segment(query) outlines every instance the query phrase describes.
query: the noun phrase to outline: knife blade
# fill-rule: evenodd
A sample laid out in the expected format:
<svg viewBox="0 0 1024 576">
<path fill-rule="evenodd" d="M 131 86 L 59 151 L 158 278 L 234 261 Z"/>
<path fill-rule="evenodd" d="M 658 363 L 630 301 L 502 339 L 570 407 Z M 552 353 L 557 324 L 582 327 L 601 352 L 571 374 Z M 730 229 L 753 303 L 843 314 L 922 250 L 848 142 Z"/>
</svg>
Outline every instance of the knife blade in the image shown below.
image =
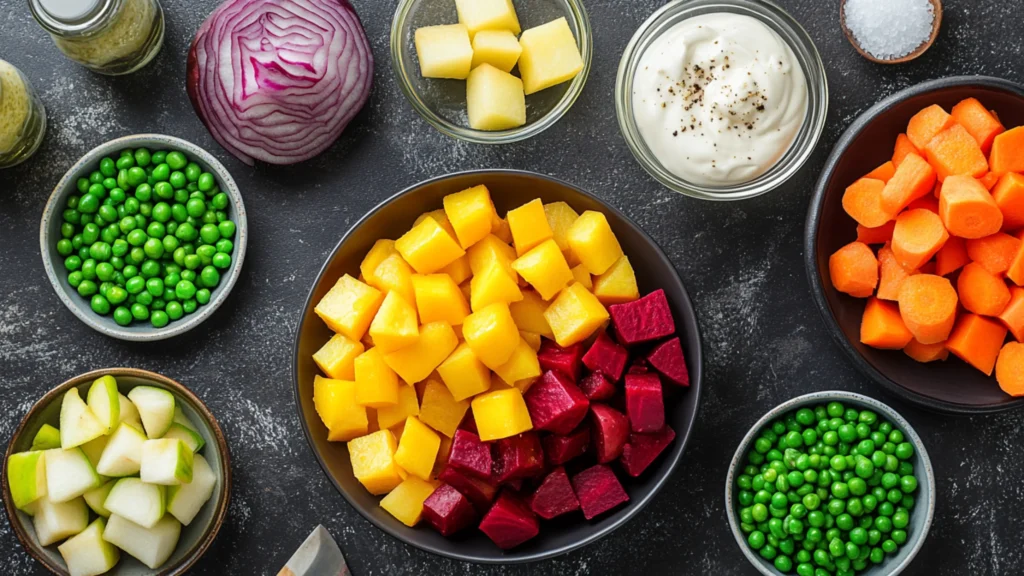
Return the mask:
<svg viewBox="0 0 1024 576">
<path fill-rule="evenodd" d="M 322 525 L 318 525 L 279 572 L 277 576 L 351 576 L 343 555 L 336 542 L 327 530 Z"/>
</svg>

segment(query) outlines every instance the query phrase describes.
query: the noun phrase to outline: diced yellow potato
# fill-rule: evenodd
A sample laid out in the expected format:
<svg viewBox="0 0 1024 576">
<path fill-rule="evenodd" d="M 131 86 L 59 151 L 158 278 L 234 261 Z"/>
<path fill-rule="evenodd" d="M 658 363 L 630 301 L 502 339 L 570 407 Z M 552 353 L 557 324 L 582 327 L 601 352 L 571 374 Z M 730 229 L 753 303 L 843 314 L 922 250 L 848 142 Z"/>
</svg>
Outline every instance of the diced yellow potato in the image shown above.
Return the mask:
<svg viewBox="0 0 1024 576">
<path fill-rule="evenodd" d="M 441 442 L 438 452 L 438 456 L 431 474 L 435 478 L 438 476 L 448 462 L 450 457 L 452 443 L 452 439 L 442 434 L 440 438 Z"/>
<path fill-rule="evenodd" d="M 386 353 L 395 351 L 412 345 L 417 342 L 419 335 L 416 307 L 396 291 L 388 293 L 380 307 L 369 329 L 370 334 L 377 348 Z"/>
<path fill-rule="evenodd" d="M 378 348 L 371 348 L 356 358 L 354 364 L 354 368 L 356 387 L 356 403 L 375 408 L 382 408 L 396 405 L 398 401 L 399 382 L 397 374 L 385 363 L 382 351 Z"/>
<path fill-rule="evenodd" d="M 394 458 L 397 445 L 395 438 L 391 432 L 385 429 L 367 435 L 354 438 L 347 443 L 354 477 L 372 494 L 377 495 L 384 494 L 392 490 L 401 483 L 402 479 L 399 474 Z"/>
<path fill-rule="evenodd" d="M 334 332 L 343 334 L 351 340 L 360 341 L 367 330 L 384 298 L 380 291 L 346 274 L 342 276 L 316 306 L 315 311 Z"/>
<path fill-rule="evenodd" d="M 507 219 L 498 217 L 497 212 L 495 212 L 495 219 L 492 223 L 492 234 L 504 243 L 511 245 L 512 241 L 513 241 L 510 228 Z"/>
<path fill-rule="evenodd" d="M 444 211 L 452 226 L 456 236 L 462 248 L 467 249 L 490 234 L 494 210 L 489 191 L 485 186 L 479 185 L 472 188 L 448 195 L 443 198 Z"/>
<path fill-rule="evenodd" d="M 519 39 L 522 49 L 519 64 L 520 75 L 523 81 L 525 94 L 529 95 L 572 79 L 582 70 L 584 64 L 575 37 L 565 17 L 541 25 L 524 31 Z"/>
<path fill-rule="evenodd" d="M 411 281 L 413 270 L 400 254 L 396 252 L 385 257 L 375 269 L 373 275 L 368 278 L 367 283 L 385 294 L 395 291 L 408 301 L 413 303 L 415 297 Z"/>
<path fill-rule="evenodd" d="M 387 239 L 382 239 L 376 241 L 372 248 L 369 250 L 360 265 L 361 276 L 364 282 L 373 286 L 376 282 L 376 278 L 374 272 L 379 264 L 386 258 L 392 254 L 398 254 L 394 247 L 395 241 Z"/>
<path fill-rule="evenodd" d="M 414 41 L 420 65 L 421 76 L 428 78 L 466 79 L 470 72 L 473 56 L 473 51 L 468 28 L 462 23 L 458 24 L 429 26 L 418 28 L 414 35 Z"/>
<path fill-rule="evenodd" d="M 363 353 L 364 347 L 362 343 L 351 340 L 343 334 L 336 334 L 313 355 L 313 360 L 324 373 L 331 379 L 350 380 L 354 379 L 354 361 L 357 356 Z"/>
<path fill-rule="evenodd" d="M 514 385 L 527 380 L 526 388 L 541 374 L 541 368 L 538 359 L 537 353 L 525 340 L 520 337 L 518 344 L 507 362 L 494 370 L 504 382 Z"/>
<path fill-rule="evenodd" d="M 573 280 L 573 275 L 560 249 L 552 238 L 541 243 L 513 262 L 511 267 L 536 290 L 543 300 L 549 300 Z"/>
<path fill-rule="evenodd" d="M 385 496 L 381 501 L 380 506 L 405 525 L 411 527 L 416 526 L 422 518 L 423 504 L 436 488 L 435 484 L 411 475 Z"/>
<path fill-rule="evenodd" d="M 468 249 L 467 256 L 472 274 L 479 274 L 486 269 L 493 263 L 499 263 L 510 276 L 517 276 L 510 264 L 516 259 L 516 252 L 511 246 L 492 234 L 483 239 Z"/>
<path fill-rule="evenodd" d="M 610 305 L 638 300 L 640 296 L 634 271 L 627 256 L 624 255 L 604 273 L 594 279 L 592 292 L 603 305 Z"/>
<path fill-rule="evenodd" d="M 515 34 L 509 30 L 482 30 L 473 37 L 472 42 L 474 52 L 472 64 L 473 68 L 485 63 L 489 64 L 504 72 L 511 72 L 518 60 L 522 51 Z"/>
<path fill-rule="evenodd" d="M 596 211 L 585 211 L 576 221 L 568 231 L 568 241 L 572 250 L 586 267 L 591 274 L 598 275 L 604 274 L 611 266 L 623 256 L 623 251 L 604 214 Z"/>
<path fill-rule="evenodd" d="M 549 304 L 541 298 L 539 294 L 532 290 L 525 290 L 521 301 L 509 304 L 510 312 L 516 324 L 519 329 L 535 333 L 553 340 L 554 335 L 544 315 Z"/>
<path fill-rule="evenodd" d="M 396 463 L 404 470 L 410 474 L 425 480 L 429 480 L 437 455 L 440 444 L 440 437 L 431 429 L 415 417 L 408 417 L 395 456 Z"/>
<path fill-rule="evenodd" d="M 440 270 L 463 256 L 465 252 L 458 244 L 454 237 L 449 234 L 434 218 L 425 218 L 395 242 L 395 247 L 405 260 L 420 274 L 430 274 Z"/>
<path fill-rule="evenodd" d="M 490 384 L 490 371 L 476 356 L 468 344 L 462 342 L 455 350 L 436 370 L 456 401 L 464 400 L 487 390 Z"/>
<path fill-rule="evenodd" d="M 540 349 L 542 343 L 542 339 L 541 335 L 536 333 L 522 330 L 520 330 L 520 335 L 523 340 L 536 352 Z"/>
<path fill-rule="evenodd" d="M 453 436 L 469 407 L 469 402 L 462 400 L 455 400 L 448 388 L 440 382 L 431 379 L 426 381 L 423 394 L 419 417 L 421 421 L 449 438 Z"/>
<path fill-rule="evenodd" d="M 568 231 L 579 215 L 568 203 L 559 201 L 554 203 L 544 204 L 544 210 L 548 223 L 552 230 L 553 238 L 560 250 L 565 251 L 570 248 L 567 237 Z"/>
<path fill-rule="evenodd" d="M 466 85 L 468 118 L 470 127 L 477 130 L 494 131 L 505 130 L 526 125 L 526 107 L 523 86 L 521 79 L 485 63 L 473 69 L 468 76 Z"/>
<path fill-rule="evenodd" d="M 579 283 L 589 290 L 591 290 L 593 286 L 593 280 L 591 275 L 584 265 L 579 264 L 571 269 L 574 281 Z"/>
<path fill-rule="evenodd" d="M 456 0 L 455 3 L 459 22 L 467 26 L 471 36 L 482 30 L 508 30 L 515 34 L 520 34 L 521 28 L 512 0 Z"/>
<path fill-rule="evenodd" d="M 543 205 L 538 198 L 528 203 L 508 212 L 507 216 L 513 238 L 516 254 L 521 256 L 533 248 L 546 240 L 553 238 L 553 233 L 546 216 Z"/>
<path fill-rule="evenodd" d="M 559 346 L 566 347 L 584 340 L 593 334 L 609 317 L 608 312 L 596 297 L 579 283 L 574 283 L 559 294 L 545 311 L 544 315 L 554 334 L 555 340 Z"/>
<path fill-rule="evenodd" d="M 473 313 L 466 318 L 463 325 L 463 335 L 466 342 L 480 361 L 489 368 L 493 369 L 506 363 L 513 353 L 520 340 L 518 329 L 511 315 L 508 305 L 500 303 L 494 303 Z"/>
<path fill-rule="evenodd" d="M 468 255 L 464 255 L 442 269 L 438 273 L 448 275 L 457 285 L 461 284 L 472 276 L 472 272 L 469 261 Z"/>
<path fill-rule="evenodd" d="M 473 415 L 480 439 L 485 442 L 513 436 L 533 429 L 532 422 L 526 404 L 520 391 L 514 387 L 487 393 L 475 397 L 472 402 Z"/>
<path fill-rule="evenodd" d="M 385 354 L 385 361 L 406 383 L 413 384 L 423 381 L 443 362 L 458 345 L 458 340 L 450 325 L 446 322 L 434 322 L 420 326 L 419 331 L 419 338 L 411 345 L 396 351 Z"/>
<path fill-rule="evenodd" d="M 394 406 L 384 407 L 377 409 L 377 423 L 380 429 L 390 429 L 403 424 L 409 416 L 417 416 L 419 413 L 419 400 L 415 389 L 412 385 L 399 385 L 398 392 L 398 401 Z M 400 435 L 400 432 L 395 433 Z"/>
<path fill-rule="evenodd" d="M 444 209 L 437 209 L 432 211 L 421 214 L 414 222 L 413 227 L 419 224 L 426 218 L 431 218 L 435 220 L 451 237 L 457 241 L 457 238 L 455 230 Z"/>
<path fill-rule="evenodd" d="M 485 269 L 476 274 L 470 281 L 471 293 L 470 304 L 472 311 L 478 311 L 491 304 L 496 303 L 508 304 L 522 299 L 522 293 L 517 283 L 514 275 L 510 275 L 500 263 L 495 262 Z"/>
<path fill-rule="evenodd" d="M 445 274 L 433 274 L 431 275 L 413 275 L 412 282 L 415 293 L 415 300 L 420 322 L 425 323 L 440 321 L 445 321 L 453 326 L 461 325 L 464 319 L 470 312 L 470 307 L 458 286 L 451 277 Z"/>
<path fill-rule="evenodd" d="M 366 409 L 356 403 L 356 383 L 351 381 L 329 379 L 316 375 L 314 379 L 314 405 L 319 416 L 328 430 L 328 441 L 347 441 L 366 434 L 368 430 L 368 419 Z"/>
</svg>

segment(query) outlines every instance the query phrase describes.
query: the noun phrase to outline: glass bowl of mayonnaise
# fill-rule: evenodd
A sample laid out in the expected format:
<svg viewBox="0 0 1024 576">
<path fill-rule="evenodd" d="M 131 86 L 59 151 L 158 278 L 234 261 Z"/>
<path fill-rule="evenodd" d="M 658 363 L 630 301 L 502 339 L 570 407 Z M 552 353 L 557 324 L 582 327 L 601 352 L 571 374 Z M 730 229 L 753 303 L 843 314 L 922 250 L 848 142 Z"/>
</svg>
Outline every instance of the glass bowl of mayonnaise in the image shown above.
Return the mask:
<svg viewBox="0 0 1024 576">
<path fill-rule="evenodd" d="M 628 146 L 645 170 L 670 189 L 688 196 L 711 200 L 737 200 L 761 195 L 778 187 L 794 175 L 811 155 L 824 127 L 828 100 L 828 89 L 823 64 L 811 38 L 796 20 L 776 5 L 763 0 L 675 0 L 657 11 L 639 28 L 624 52 L 617 75 L 616 108 L 620 127 Z"/>
</svg>

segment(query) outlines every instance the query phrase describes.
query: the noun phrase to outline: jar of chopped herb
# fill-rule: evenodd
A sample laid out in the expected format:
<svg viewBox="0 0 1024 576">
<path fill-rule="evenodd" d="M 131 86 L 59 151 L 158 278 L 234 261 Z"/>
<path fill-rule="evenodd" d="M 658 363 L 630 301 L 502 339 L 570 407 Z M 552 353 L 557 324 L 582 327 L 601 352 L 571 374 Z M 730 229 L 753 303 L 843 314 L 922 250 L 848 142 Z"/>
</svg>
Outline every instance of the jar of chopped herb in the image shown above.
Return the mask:
<svg viewBox="0 0 1024 576">
<path fill-rule="evenodd" d="M 6 168 L 19 164 L 31 156 L 39 147 L 45 134 L 46 120 L 45 109 L 26 78 L 18 69 L 4 60 L 0 60 L 0 168 Z"/>
</svg>

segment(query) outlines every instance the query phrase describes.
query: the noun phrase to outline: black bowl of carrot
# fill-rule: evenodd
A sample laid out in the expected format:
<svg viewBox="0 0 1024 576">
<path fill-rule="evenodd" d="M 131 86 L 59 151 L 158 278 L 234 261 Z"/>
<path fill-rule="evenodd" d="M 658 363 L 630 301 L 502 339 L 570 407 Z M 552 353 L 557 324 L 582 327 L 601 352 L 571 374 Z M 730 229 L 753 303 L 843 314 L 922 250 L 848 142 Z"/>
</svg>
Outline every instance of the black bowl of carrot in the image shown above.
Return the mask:
<svg viewBox="0 0 1024 576">
<path fill-rule="evenodd" d="M 888 390 L 913 403 L 940 412 L 966 414 L 998 412 L 1024 406 L 1024 86 L 997 78 L 973 76 L 929 81 L 894 94 L 862 114 L 841 137 L 822 172 L 809 209 L 805 235 L 805 257 L 812 294 L 830 332 L 858 369 Z"/>
</svg>

